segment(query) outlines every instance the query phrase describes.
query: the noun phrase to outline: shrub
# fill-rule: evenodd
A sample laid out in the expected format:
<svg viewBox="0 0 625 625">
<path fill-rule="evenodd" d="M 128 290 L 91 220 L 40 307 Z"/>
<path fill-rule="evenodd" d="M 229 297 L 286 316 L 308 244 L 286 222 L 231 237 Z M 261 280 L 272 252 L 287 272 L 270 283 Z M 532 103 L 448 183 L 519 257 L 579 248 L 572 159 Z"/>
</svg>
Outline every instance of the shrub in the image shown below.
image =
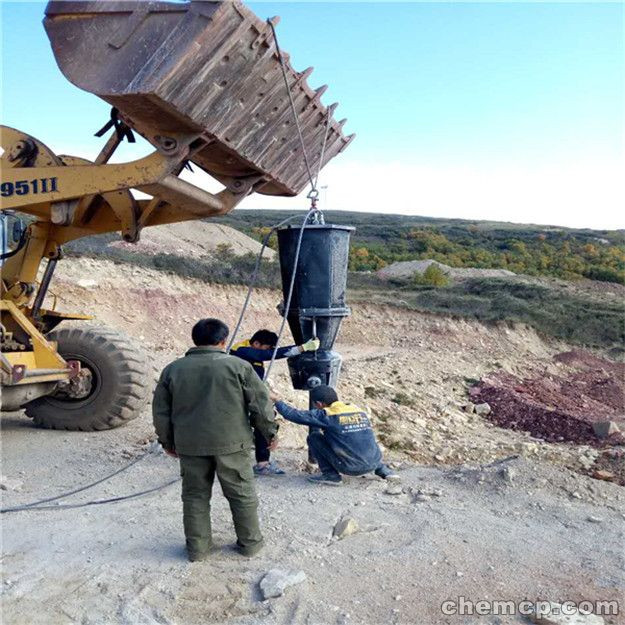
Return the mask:
<svg viewBox="0 0 625 625">
<path fill-rule="evenodd" d="M 414 399 L 405 393 L 400 391 L 395 394 L 391 401 L 399 405 L 409 406 L 413 406 L 415 402 Z"/>
<path fill-rule="evenodd" d="M 592 267 L 585 272 L 585 276 L 592 280 L 603 281 L 625 284 L 625 271 L 621 271 L 603 266 L 598 267 Z"/>
<path fill-rule="evenodd" d="M 448 286 L 450 282 L 448 275 L 441 269 L 439 265 L 432 263 L 426 269 L 423 273 L 416 272 L 413 278 L 413 283 L 417 285 L 422 285 L 440 287 Z"/>
</svg>

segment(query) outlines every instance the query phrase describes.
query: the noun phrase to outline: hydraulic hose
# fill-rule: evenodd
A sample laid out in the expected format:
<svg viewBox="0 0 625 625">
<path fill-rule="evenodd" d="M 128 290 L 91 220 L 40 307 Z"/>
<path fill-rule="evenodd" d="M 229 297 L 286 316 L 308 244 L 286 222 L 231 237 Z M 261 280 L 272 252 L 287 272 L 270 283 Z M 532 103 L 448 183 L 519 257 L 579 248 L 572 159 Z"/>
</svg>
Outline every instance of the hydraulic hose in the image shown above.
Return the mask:
<svg viewBox="0 0 625 625">
<path fill-rule="evenodd" d="M 112 478 L 125 471 L 139 462 L 143 460 L 153 452 L 148 451 L 136 458 L 119 469 L 95 481 L 83 486 L 61 494 L 18 506 L 3 508 L 0 509 L 0 513 L 4 513 L 30 509 L 65 498 L 78 493 L 85 491 L 98 485 Z M 59 506 L 49 506 L 47 507 L 57 509 Z"/>
</svg>

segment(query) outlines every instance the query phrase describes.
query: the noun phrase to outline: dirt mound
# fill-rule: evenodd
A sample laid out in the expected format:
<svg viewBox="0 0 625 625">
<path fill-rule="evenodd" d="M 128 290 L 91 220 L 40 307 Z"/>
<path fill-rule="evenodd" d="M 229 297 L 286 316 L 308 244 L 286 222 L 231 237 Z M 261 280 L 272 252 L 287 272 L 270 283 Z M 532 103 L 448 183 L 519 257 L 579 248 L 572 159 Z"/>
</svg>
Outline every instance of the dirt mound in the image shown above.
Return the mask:
<svg viewBox="0 0 625 625">
<path fill-rule="evenodd" d="M 622 433 L 625 429 L 625 366 L 598 357 L 580 350 L 555 355 L 554 361 L 565 365 L 567 369 L 559 374 L 544 371 L 523 379 L 501 371 L 486 376 L 469 393 L 475 403 L 487 402 L 491 408 L 490 419 L 500 426 L 529 432 L 535 436 L 551 442 L 565 441 L 603 446 L 607 443 L 625 443 Z M 599 438 L 594 427 L 601 422 L 613 422 L 621 432 L 614 432 L 606 438 Z"/>
<path fill-rule="evenodd" d="M 261 244 L 243 233 L 224 225 L 200 221 L 191 221 L 147 228 L 142 231 L 140 241 L 136 244 L 130 244 L 117 240 L 108 245 L 133 252 L 152 254 L 174 254 L 187 257 L 199 258 L 213 255 L 228 247 L 233 254 L 242 255 L 250 253 L 257 254 L 261 248 Z M 275 252 L 269 248 L 265 250 L 264 257 L 268 259 L 274 258 Z"/>
<path fill-rule="evenodd" d="M 610 361 L 583 350 L 574 350 L 554 355 L 554 361 L 582 369 L 600 369 L 621 378 L 625 377 L 625 363 L 619 363 Z"/>
<path fill-rule="evenodd" d="M 394 263 L 377 271 L 378 276 L 384 279 L 408 279 L 412 277 L 417 273 L 423 273 L 432 263 L 438 267 L 451 278 L 460 279 L 473 278 L 480 277 L 485 278 L 511 276 L 517 275 L 508 270 L 498 269 L 458 268 L 454 268 L 431 259 L 411 261 L 402 261 Z"/>
</svg>

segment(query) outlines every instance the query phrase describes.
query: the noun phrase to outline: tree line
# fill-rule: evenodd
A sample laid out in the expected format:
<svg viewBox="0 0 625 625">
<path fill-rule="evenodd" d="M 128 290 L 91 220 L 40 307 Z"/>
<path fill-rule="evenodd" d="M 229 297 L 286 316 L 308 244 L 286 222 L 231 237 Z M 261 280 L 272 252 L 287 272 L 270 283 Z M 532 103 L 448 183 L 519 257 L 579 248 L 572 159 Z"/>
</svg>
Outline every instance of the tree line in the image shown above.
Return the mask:
<svg viewBox="0 0 625 625">
<path fill-rule="evenodd" d="M 497 268 L 506 269 L 518 274 L 555 277 L 566 280 L 588 279 L 625 284 L 625 231 L 595 230 L 512 224 L 503 222 L 489 222 L 439 219 L 414 216 L 326 211 L 326 222 L 356 225 L 350 252 L 350 270 L 374 272 L 397 261 L 432 259 L 453 267 Z M 259 239 L 263 238 L 270 230 L 269 226 L 285 216 L 280 211 L 236 210 L 220 220 Z M 274 235 L 269 243 L 275 250 L 277 243 Z"/>
</svg>

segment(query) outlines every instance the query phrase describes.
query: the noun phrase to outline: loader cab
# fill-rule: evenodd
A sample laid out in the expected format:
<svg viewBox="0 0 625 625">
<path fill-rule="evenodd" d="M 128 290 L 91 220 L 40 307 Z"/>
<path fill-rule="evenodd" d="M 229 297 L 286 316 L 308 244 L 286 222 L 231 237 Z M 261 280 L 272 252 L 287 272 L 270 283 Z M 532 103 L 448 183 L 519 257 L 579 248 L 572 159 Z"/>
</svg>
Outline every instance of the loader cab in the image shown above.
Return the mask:
<svg viewBox="0 0 625 625">
<path fill-rule="evenodd" d="M 4 262 L 5 257 L 15 251 L 19 245 L 26 227 L 24 221 L 11 211 L 0 211 L 0 267 Z"/>
</svg>

